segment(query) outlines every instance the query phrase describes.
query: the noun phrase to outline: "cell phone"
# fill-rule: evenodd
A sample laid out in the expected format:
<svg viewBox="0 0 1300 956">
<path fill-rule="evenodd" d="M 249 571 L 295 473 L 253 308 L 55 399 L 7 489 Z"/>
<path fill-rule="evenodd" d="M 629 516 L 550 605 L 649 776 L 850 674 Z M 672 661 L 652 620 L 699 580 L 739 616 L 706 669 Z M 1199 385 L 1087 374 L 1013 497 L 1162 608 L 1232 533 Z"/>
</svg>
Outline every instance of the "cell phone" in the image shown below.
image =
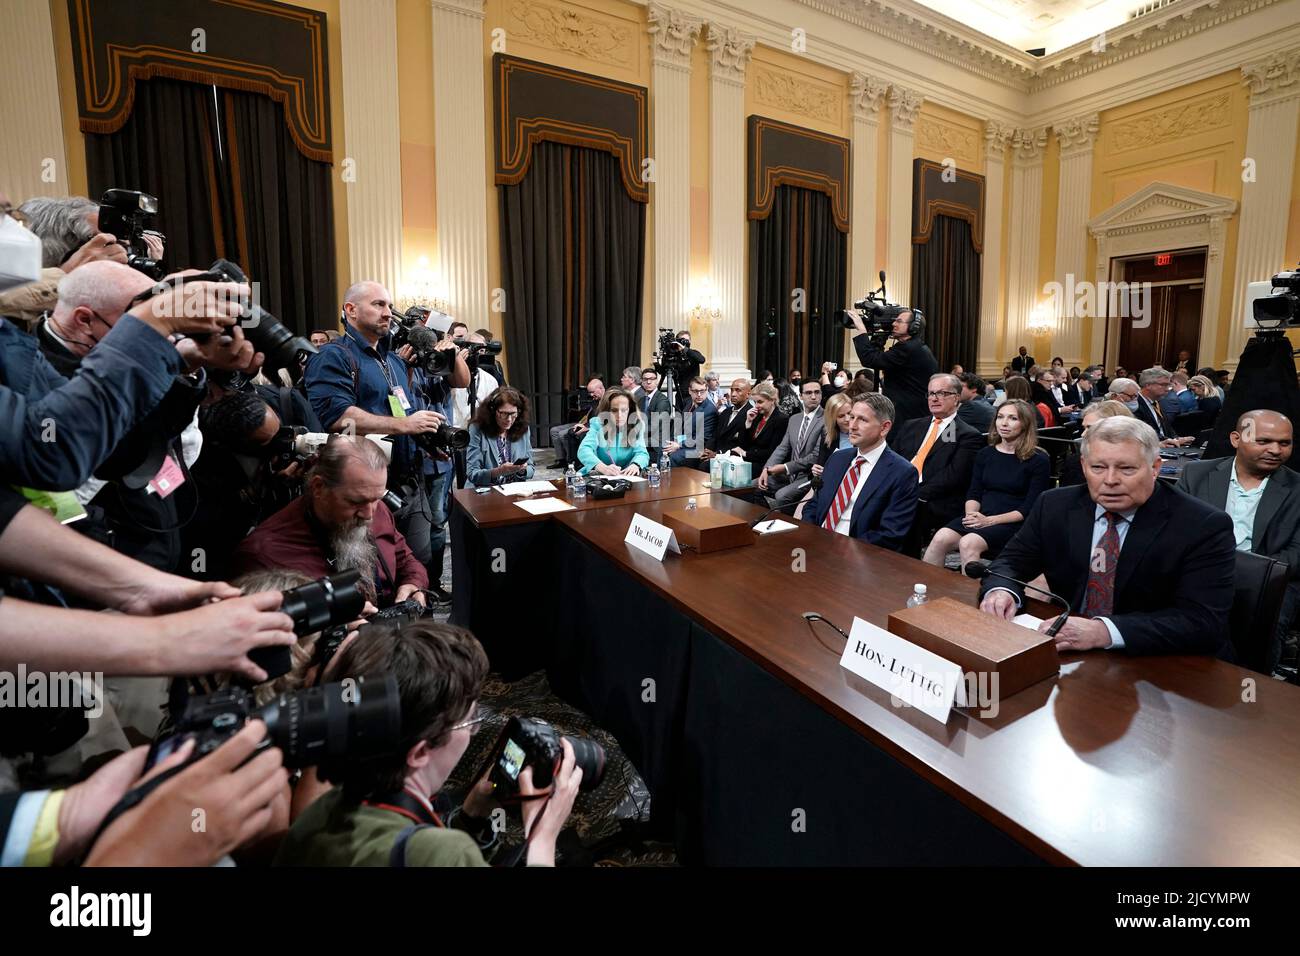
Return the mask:
<svg viewBox="0 0 1300 956">
<path fill-rule="evenodd" d="M 830 363 L 830 371 L 834 371 L 838 369 L 838 365 L 835 363 Z"/>
<path fill-rule="evenodd" d="M 515 460 L 513 464 L 517 466 L 522 465 L 527 463 L 529 459 L 526 457 L 522 457 Z"/>
</svg>

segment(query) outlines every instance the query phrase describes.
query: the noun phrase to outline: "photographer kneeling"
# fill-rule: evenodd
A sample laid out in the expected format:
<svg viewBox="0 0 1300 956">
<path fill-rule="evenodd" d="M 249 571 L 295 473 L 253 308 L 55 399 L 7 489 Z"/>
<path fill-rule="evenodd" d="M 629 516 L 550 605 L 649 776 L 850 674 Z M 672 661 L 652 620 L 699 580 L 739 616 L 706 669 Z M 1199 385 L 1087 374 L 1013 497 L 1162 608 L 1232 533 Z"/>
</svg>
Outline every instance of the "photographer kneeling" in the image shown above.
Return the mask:
<svg viewBox="0 0 1300 956">
<path fill-rule="evenodd" d="M 422 620 L 397 629 L 380 629 L 340 652 L 335 674 L 339 679 L 382 673 L 395 674 L 400 691 L 401 739 L 392 756 L 352 765 L 342 775 L 343 782 L 313 803 L 293 824 L 281 845 L 275 864 L 294 866 L 485 866 L 481 848 L 493 844 L 491 786 L 486 777 L 475 785 L 460 808 L 443 814 L 438 807 L 440 790 L 466 750 L 480 721 L 476 707 L 488 670 L 487 658 L 477 641 L 467 630 Z M 550 797 L 523 802 L 528 865 L 554 865 L 556 839 L 572 808 L 582 778 L 569 743 L 564 741 L 562 759 Z M 532 766 L 519 773 L 520 795 L 528 799 L 546 795 L 532 785 Z"/>
</svg>

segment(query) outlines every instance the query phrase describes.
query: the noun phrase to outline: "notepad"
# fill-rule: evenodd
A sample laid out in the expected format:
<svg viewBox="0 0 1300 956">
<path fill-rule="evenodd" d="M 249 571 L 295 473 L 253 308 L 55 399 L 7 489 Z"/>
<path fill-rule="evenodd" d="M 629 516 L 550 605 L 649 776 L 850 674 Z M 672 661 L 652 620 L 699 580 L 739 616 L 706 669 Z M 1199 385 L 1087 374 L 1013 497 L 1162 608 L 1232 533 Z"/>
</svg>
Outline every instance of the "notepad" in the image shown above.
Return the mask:
<svg viewBox="0 0 1300 956">
<path fill-rule="evenodd" d="M 569 510 L 575 510 L 573 505 L 557 497 L 546 497 L 542 498 L 523 500 L 515 502 L 516 506 L 534 515 L 538 515 Z"/>
<path fill-rule="evenodd" d="M 760 534 L 767 534 L 778 533 L 786 531 L 795 530 L 799 525 L 779 519 L 772 519 L 760 523 L 754 526 L 754 530 Z"/>
<path fill-rule="evenodd" d="M 1035 631 L 1044 619 L 1035 616 L 1027 613 L 1021 613 L 1012 619 L 1012 623 Z"/>
<path fill-rule="evenodd" d="M 535 494 L 546 494 L 553 493 L 557 490 L 553 482 L 540 480 L 517 482 L 494 486 L 497 491 L 509 496 L 523 496 Z"/>
</svg>

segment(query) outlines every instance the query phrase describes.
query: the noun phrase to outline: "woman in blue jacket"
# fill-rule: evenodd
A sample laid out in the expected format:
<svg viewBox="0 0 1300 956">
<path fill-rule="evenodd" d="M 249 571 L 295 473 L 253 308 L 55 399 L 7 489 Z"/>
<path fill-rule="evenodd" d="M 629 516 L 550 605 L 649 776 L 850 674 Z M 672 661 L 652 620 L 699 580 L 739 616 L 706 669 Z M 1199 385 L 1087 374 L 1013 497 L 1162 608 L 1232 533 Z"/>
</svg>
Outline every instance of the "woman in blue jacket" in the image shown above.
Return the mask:
<svg viewBox="0 0 1300 956">
<path fill-rule="evenodd" d="M 478 488 L 533 478 L 534 470 L 528 420 L 528 400 L 520 391 L 508 386 L 496 388 L 478 407 L 474 421 L 469 428 L 469 442 L 466 452 L 467 481 Z"/>
<path fill-rule="evenodd" d="M 582 475 L 640 475 L 648 468 L 649 456 L 645 441 L 645 423 L 630 394 L 623 389 L 615 388 L 606 392 L 598 408 L 597 417 L 580 444 L 577 455 Z"/>
</svg>

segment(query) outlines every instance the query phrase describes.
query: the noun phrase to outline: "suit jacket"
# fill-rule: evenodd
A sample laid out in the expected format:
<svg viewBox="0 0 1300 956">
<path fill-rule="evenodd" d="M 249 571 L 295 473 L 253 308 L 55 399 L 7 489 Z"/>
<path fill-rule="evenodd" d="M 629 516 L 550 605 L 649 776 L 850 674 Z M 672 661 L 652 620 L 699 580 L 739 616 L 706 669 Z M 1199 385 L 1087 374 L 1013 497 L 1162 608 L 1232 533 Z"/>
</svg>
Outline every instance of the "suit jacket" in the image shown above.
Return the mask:
<svg viewBox="0 0 1300 956">
<path fill-rule="evenodd" d="M 744 429 L 746 415 L 749 409 L 753 407 L 752 401 L 747 401 L 740 406 L 735 406 L 719 410 L 714 438 L 713 450 L 724 452 L 740 444 L 740 439 Z"/>
<path fill-rule="evenodd" d="M 649 399 L 643 390 L 637 401 L 637 406 L 641 411 L 647 422 L 646 445 L 652 464 L 658 464 L 662 446 L 667 443 L 673 430 L 671 419 L 671 401 L 667 393 L 660 387 Z"/>
<path fill-rule="evenodd" d="M 703 468 L 707 465 L 700 454 L 703 450 L 713 448 L 713 442 L 717 424 L 718 412 L 714 403 L 707 399 L 697 408 L 686 407 L 681 419 L 681 434 L 686 436 L 679 449 L 670 456 L 671 461 L 674 466 L 690 465 Z"/>
<path fill-rule="evenodd" d="M 885 350 L 875 344 L 866 333 L 858 333 L 852 341 L 862 366 L 883 370 L 883 394 L 895 404 L 895 421 L 903 421 L 928 414 L 926 392 L 930 377 L 938 371 L 937 360 L 921 338 L 910 338 Z"/>
<path fill-rule="evenodd" d="M 931 515 L 946 522 L 962 514 L 974 467 L 975 456 L 987 443 L 985 436 L 955 417 L 940 433 L 926 458 L 918 490 L 918 497 L 927 503 Z M 932 418 L 928 416 L 903 422 L 891 433 L 893 450 L 910 462 L 920 449 L 929 430 Z"/>
<path fill-rule="evenodd" d="M 1078 406 L 1084 404 L 1082 394 L 1077 383 L 1069 383 L 1062 388 L 1063 403 L 1067 405 L 1073 405 Z"/>
<path fill-rule="evenodd" d="M 753 475 L 755 479 L 766 465 L 771 456 L 784 437 L 788 420 L 786 415 L 778 409 L 774 409 L 763 427 L 761 433 L 756 434 L 759 422 L 757 415 L 752 425 L 741 430 L 740 446 L 746 453 L 746 460 L 751 463 Z"/>
<path fill-rule="evenodd" d="M 991 404 L 979 398 L 959 403 L 957 411 L 957 418 L 986 437 L 996 416 L 996 410 Z"/>
<path fill-rule="evenodd" d="M 917 508 L 917 472 L 911 464 L 886 446 L 858 496 L 852 511 L 850 529 L 851 535 L 886 549 L 899 551 L 911 528 Z M 847 470 L 857 456 L 857 450 L 851 447 L 834 452 L 825 465 L 822 488 L 804 510 L 804 520 L 819 525 L 828 514 L 832 503 Z"/>
<path fill-rule="evenodd" d="M 530 432 L 526 429 L 519 438 L 508 443 L 509 461 L 502 461 L 497 438 L 485 435 L 476 424 L 469 428 L 469 443 L 466 449 L 466 481 L 477 487 L 486 487 L 511 481 L 530 480 L 534 475 Z M 527 470 L 508 479 L 503 477 L 492 478 L 489 472 L 494 468 L 507 463 L 511 463 L 520 458 L 527 458 Z"/>
<path fill-rule="evenodd" d="M 1021 356 L 1018 354 L 1011 360 L 1010 365 L 1013 371 L 1017 372 L 1028 373 L 1036 363 L 1035 359 L 1032 355 Z"/>
<path fill-rule="evenodd" d="M 1286 563 L 1290 580 L 1300 579 L 1300 475 L 1283 466 L 1270 477 L 1258 504 L 1253 526 L 1251 551 Z M 1177 483 L 1177 488 L 1219 510 L 1225 510 L 1234 457 L 1192 462 L 1186 465 Z"/>
<path fill-rule="evenodd" d="M 807 473 L 817 460 L 819 447 L 824 437 L 823 410 L 819 407 L 811 414 L 800 412 L 789 418 L 784 437 L 768 459 L 767 465 L 786 464 L 787 470 L 781 483 L 795 480 Z M 799 433 L 805 421 L 811 416 L 811 421 L 806 428 L 803 441 L 799 442 Z"/>
<path fill-rule="evenodd" d="M 1163 439 L 1171 436 L 1172 431 L 1165 431 L 1157 420 L 1152 410 L 1148 408 L 1146 397 L 1139 394 L 1137 408 L 1134 412 L 1134 417 L 1150 425 L 1159 437 Z"/>
<path fill-rule="evenodd" d="M 1150 499 L 1136 511 L 1118 560 L 1112 621 L 1120 633 L 1130 654 L 1203 653 L 1233 659 L 1227 620 L 1234 596 L 1235 546 L 1231 519 L 1206 503 L 1158 482 Z M 1073 613 L 1082 607 L 1089 574 L 1095 507 L 1086 485 L 1047 491 L 1038 498 L 1021 528 L 993 563 L 981 587 L 981 598 L 992 587 L 1006 587 L 1023 599 L 1022 588 L 994 576 L 1001 573 L 1027 582 L 1044 573 L 1050 589 L 1069 602 Z"/>
</svg>

